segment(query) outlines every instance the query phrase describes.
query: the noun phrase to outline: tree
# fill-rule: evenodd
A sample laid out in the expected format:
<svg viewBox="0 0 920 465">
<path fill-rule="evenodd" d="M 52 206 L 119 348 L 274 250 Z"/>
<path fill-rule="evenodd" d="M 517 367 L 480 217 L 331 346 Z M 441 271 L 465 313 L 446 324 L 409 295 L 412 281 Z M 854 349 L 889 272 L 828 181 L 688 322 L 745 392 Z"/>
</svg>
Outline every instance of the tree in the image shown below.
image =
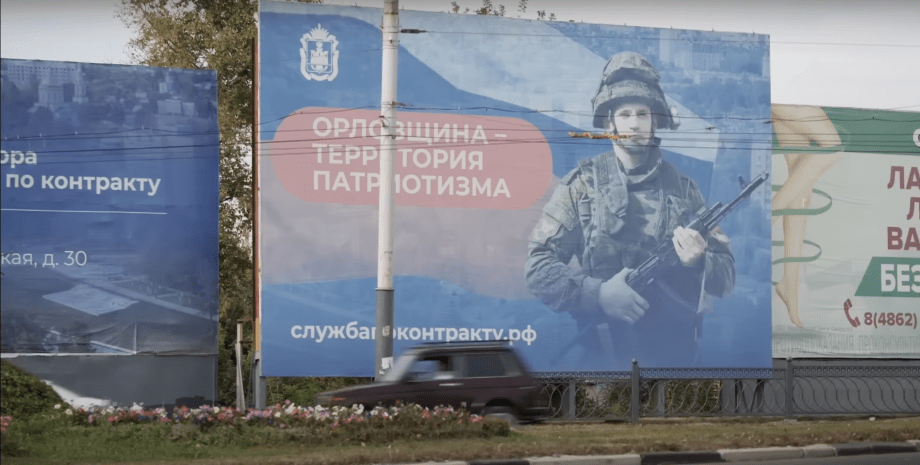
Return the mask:
<svg viewBox="0 0 920 465">
<path fill-rule="evenodd" d="M 495 5 L 492 0 L 482 0 L 482 6 L 472 11 L 467 6 L 462 13 L 466 14 L 472 12 L 477 15 L 498 16 L 505 16 L 506 12 L 506 7 L 502 4 Z M 545 10 L 539 10 L 537 13 L 537 19 L 555 21 L 556 17 L 554 13 L 550 13 L 548 17 Z M 518 17 L 527 12 L 528 0 L 519 0 L 517 9 L 519 13 Z M 456 1 L 451 1 L 451 13 L 461 13 L 461 5 Z"/>
<path fill-rule="evenodd" d="M 249 160 L 252 144 L 253 103 L 252 86 L 253 74 L 253 40 L 256 36 L 257 0 L 123 0 L 118 15 L 126 25 L 134 29 L 136 35 L 129 43 L 129 54 L 134 63 L 158 67 L 212 69 L 217 71 L 218 113 L 220 136 L 219 254 L 220 260 L 219 402 L 225 405 L 233 404 L 235 379 L 233 344 L 235 340 L 237 319 L 251 315 L 253 296 L 252 236 L 253 216 L 252 174 Z"/>
<path fill-rule="evenodd" d="M 235 339 L 237 319 L 251 315 L 253 298 L 252 247 L 252 174 L 248 160 L 251 153 L 253 112 L 252 83 L 254 71 L 252 61 L 253 39 L 256 35 L 257 0 L 122 0 L 119 16 L 125 24 L 134 29 L 136 35 L 129 43 L 129 55 L 134 63 L 160 67 L 212 69 L 217 71 L 220 138 L 220 229 L 219 248 L 220 260 L 219 403 L 226 405 L 233 404 L 235 379 L 233 343 Z M 491 1 L 485 1 L 477 13 L 504 16 L 505 6 L 493 7 Z M 519 8 L 522 13 L 526 10 L 526 1 L 520 1 Z M 322 3 L 318 0 L 301 0 L 307 3 Z"/>
</svg>

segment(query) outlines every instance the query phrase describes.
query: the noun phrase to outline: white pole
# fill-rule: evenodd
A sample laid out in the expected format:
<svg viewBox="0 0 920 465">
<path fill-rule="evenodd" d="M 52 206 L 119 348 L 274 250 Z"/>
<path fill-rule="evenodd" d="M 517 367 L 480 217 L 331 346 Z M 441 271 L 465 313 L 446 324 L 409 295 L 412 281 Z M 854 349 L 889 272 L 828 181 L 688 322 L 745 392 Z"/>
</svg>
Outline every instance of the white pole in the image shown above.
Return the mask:
<svg viewBox="0 0 920 465">
<path fill-rule="evenodd" d="M 237 336 L 235 344 L 236 362 L 236 387 L 237 393 L 236 402 L 237 410 L 241 412 L 246 412 L 246 406 L 243 382 L 242 373 L 242 322 L 237 322 Z"/>
<path fill-rule="evenodd" d="M 395 208 L 395 174 L 394 170 L 396 122 L 399 17 L 398 16 L 398 0 L 385 0 L 382 24 L 382 65 L 381 116 L 383 120 L 383 134 L 380 141 L 380 186 L 378 224 L 378 274 L 376 294 L 375 378 L 380 378 L 391 367 L 393 359 L 394 308 L 393 267 L 393 216 Z"/>
</svg>

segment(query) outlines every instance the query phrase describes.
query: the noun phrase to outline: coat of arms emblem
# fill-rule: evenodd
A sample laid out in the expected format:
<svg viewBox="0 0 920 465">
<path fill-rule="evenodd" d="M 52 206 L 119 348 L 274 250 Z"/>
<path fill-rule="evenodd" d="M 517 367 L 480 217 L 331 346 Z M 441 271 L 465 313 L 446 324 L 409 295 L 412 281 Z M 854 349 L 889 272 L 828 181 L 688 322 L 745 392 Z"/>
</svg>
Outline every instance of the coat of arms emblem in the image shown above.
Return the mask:
<svg viewBox="0 0 920 465">
<path fill-rule="evenodd" d="M 301 59 L 301 71 L 306 80 L 330 81 L 336 78 L 338 71 L 338 61 L 339 51 L 337 50 L 338 40 L 319 24 L 301 38 L 302 47 L 300 51 Z"/>
</svg>

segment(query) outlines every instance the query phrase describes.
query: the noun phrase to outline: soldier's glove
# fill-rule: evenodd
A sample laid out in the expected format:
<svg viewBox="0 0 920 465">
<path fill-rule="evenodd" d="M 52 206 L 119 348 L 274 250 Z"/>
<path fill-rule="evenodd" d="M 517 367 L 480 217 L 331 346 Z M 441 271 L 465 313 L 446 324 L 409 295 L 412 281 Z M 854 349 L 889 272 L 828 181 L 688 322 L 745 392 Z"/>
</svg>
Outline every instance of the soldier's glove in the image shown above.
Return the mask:
<svg viewBox="0 0 920 465">
<path fill-rule="evenodd" d="M 633 324 L 641 318 L 649 306 L 648 302 L 625 283 L 626 275 L 632 270 L 625 268 L 610 279 L 600 285 L 598 301 L 602 312 L 607 316 Z"/>
</svg>

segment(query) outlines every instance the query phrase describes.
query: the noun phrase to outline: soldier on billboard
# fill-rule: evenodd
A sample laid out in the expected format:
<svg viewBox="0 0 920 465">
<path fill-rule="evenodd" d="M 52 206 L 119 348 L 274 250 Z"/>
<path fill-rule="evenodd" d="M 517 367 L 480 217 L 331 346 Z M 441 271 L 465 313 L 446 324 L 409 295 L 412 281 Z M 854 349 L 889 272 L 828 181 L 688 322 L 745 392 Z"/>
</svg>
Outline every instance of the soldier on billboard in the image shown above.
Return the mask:
<svg viewBox="0 0 920 465">
<path fill-rule="evenodd" d="M 593 100 L 594 126 L 613 134 L 613 150 L 579 162 L 578 166 L 562 178 L 530 236 L 525 276 L 530 291 L 553 310 L 569 312 L 580 325 L 579 337 L 564 352 L 581 346 L 582 357 L 599 359 L 600 367 L 623 366 L 634 358 L 646 366 L 691 366 L 697 360 L 702 316 L 709 296 L 727 296 L 734 286 L 735 271 L 728 238 L 717 228 L 705 236 L 684 226 L 707 205 L 695 182 L 663 158 L 655 129 L 674 129 L 677 125 L 659 84 L 659 73 L 643 55 L 627 51 L 611 57 L 603 71 L 600 85 Z M 663 285 L 641 295 L 627 284 L 626 274 L 644 262 L 662 241 L 672 241 L 680 262 L 657 279 Z M 574 255 L 578 259 L 579 267 L 568 265 Z"/>
</svg>

